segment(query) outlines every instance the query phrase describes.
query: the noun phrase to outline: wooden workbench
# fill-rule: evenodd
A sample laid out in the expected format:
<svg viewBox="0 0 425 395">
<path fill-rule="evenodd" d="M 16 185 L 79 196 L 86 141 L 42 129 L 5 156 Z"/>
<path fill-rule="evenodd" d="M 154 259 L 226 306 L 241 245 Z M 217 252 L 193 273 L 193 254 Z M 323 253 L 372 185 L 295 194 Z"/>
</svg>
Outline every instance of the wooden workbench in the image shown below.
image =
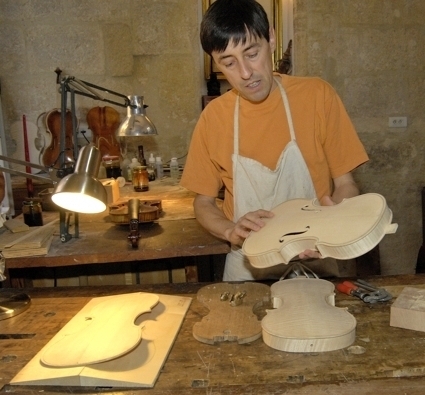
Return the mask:
<svg viewBox="0 0 425 395">
<path fill-rule="evenodd" d="M 56 226 L 57 232 L 47 255 L 15 258 L 7 258 L 6 263 L 6 269 L 11 273 L 15 269 L 47 267 L 49 268 L 69 266 L 103 264 L 157 260 L 167 258 L 205 256 L 228 253 L 229 247 L 227 243 L 212 236 L 200 226 L 195 218 L 192 205 L 194 194 L 169 179 L 151 182 L 149 192 L 134 192 L 129 184 L 120 189 L 120 200 L 124 201 L 135 197 L 146 200 L 161 200 L 163 211 L 159 219 L 151 223 L 139 225 L 141 238 L 139 240 L 137 249 L 131 247 L 127 237 L 129 233 L 129 226 L 116 224 L 112 222 L 108 211 L 97 215 L 79 214 L 79 238 L 74 238 L 64 243 L 59 240 L 59 222 L 51 226 Z M 43 212 L 44 225 L 60 217 L 58 212 Z M 74 228 L 70 227 L 69 233 L 73 234 Z"/>
<path fill-rule="evenodd" d="M 192 328 L 207 312 L 204 305 L 196 300 L 196 292 L 206 284 L 186 283 L 174 284 L 103 287 L 80 287 L 29 289 L 25 291 L 32 297 L 32 305 L 28 310 L 15 317 L 0 322 L 0 384 L 3 393 L 12 392 L 17 394 L 41 393 L 46 394 L 69 393 L 100 393 L 106 389 L 59 387 L 13 387 L 8 384 L 20 369 L 93 297 L 139 291 L 190 296 L 193 300 L 175 343 L 153 389 L 131 391 L 131 393 L 184 395 L 191 394 L 218 394 L 222 395 L 261 394 L 290 394 L 339 395 L 351 394 L 372 395 L 380 394 L 393 395 L 423 395 L 425 386 L 425 333 L 390 327 L 390 303 L 369 305 L 353 297 L 337 293 L 336 306 L 345 307 L 357 320 L 356 339 L 352 347 L 336 351 L 310 354 L 286 353 L 269 348 L 259 339 L 249 344 L 241 345 L 229 342 L 213 345 L 202 344 L 192 337 Z M 384 286 L 396 297 L 406 285 L 425 289 L 425 275 L 408 275 L 406 276 L 376 277 L 366 278 L 375 285 Z M 119 389 L 109 389 L 108 392 L 118 393 Z"/>
</svg>

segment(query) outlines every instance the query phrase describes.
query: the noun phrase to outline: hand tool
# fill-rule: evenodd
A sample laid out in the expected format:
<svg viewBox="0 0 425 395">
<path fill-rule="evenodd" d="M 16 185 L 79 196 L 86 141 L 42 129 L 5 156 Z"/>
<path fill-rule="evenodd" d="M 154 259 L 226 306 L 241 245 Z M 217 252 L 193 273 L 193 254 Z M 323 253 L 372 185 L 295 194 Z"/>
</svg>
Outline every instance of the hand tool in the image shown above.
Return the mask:
<svg viewBox="0 0 425 395">
<path fill-rule="evenodd" d="M 365 301 L 365 299 L 368 295 L 369 294 L 360 290 L 358 286 L 349 281 L 344 281 L 343 283 L 339 283 L 336 287 L 339 292 L 349 295 L 357 297 L 362 300 Z"/>
<path fill-rule="evenodd" d="M 359 279 L 353 283 L 363 289 L 367 290 L 371 292 L 368 298 L 372 299 L 370 300 L 376 299 L 377 302 L 384 302 L 388 301 L 392 299 L 392 295 L 386 290 L 383 288 L 377 288 L 363 280 Z"/>
<path fill-rule="evenodd" d="M 370 303 L 385 302 L 391 300 L 392 296 L 389 292 L 382 288 L 375 287 L 363 280 L 358 280 L 355 282 L 345 281 L 337 286 L 338 291 L 350 295 L 358 297 L 366 303 Z"/>
</svg>

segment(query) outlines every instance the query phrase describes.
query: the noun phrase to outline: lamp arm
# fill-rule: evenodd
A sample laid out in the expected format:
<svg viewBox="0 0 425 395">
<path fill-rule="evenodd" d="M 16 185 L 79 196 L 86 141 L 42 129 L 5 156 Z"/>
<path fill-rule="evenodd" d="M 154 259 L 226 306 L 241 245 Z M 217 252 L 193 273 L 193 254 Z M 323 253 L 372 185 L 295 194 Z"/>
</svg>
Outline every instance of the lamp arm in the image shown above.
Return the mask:
<svg viewBox="0 0 425 395">
<path fill-rule="evenodd" d="M 5 166 L 0 165 L 0 170 L 7 173 L 25 177 L 25 178 L 29 178 L 41 181 L 49 181 L 53 183 L 53 184 L 57 182 L 57 178 L 54 177 L 53 172 L 53 168 L 48 168 L 39 164 L 8 157 L 0 154 L 0 161 L 2 161 Z M 33 168 L 45 171 L 48 174 L 45 176 L 34 174 L 8 168 L 9 162 L 30 167 Z"/>
<path fill-rule="evenodd" d="M 76 94 L 92 98 L 96 100 L 104 101 L 124 108 L 129 106 L 135 108 L 135 106 L 130 104 L 129 98 L 125 95 L 105 88 L 76 78 L 72 76 L 66 76 L 61 82 L 62 88 L 69 92 L 73 91 Z M 98 90 L 108 94 L 114 95 L 124 99 L 124 102 L 120 102 L 108 99 L 95 90 Z"/>
<path fill-rule="evenodd" d="M 50 182 L 54 184 L 57 183 L 49 176 L 44 176 L 25 172 L 17 170 L 14 170 L 6 167 L 0 166 L 0 171 L 15 175 L 33 179 L 39 181 Z"/>
<path fill-rule="evenodd" d="M 30 162 L 17 159 L 8 157 L 3 155 L 0 155 L 0 160 L 7 162 L 9 162 L 18 164 L 31 167 L 34 168 L 47 171 L 46 167 L 39 164 L 32 163 Z"/>
</svg>

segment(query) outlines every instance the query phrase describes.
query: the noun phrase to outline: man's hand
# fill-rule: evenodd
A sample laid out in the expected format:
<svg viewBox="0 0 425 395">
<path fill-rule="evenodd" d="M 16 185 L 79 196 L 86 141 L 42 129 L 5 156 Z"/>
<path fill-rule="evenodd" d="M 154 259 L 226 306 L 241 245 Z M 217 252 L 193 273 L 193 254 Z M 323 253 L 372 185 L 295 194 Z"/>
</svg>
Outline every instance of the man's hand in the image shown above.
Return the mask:
<svg viewBox="0 0 425 395">
<path fill-rule="evenodd" d="M 241 217 L 233 227 L 226 229 L 225 234 L 226 239 L 232 244 L 241 246 L 251 231 L 259 231 L 266 224 L 263 220 L 263 218 L 270 218 L 275 215 L 270 211 L 260 209 L 256 211 L 248 213 Z"/>
<path fill-rule="evenodd" d="M 264 210 L 259 210 L 247 213 L 242 217 L 236 223 L 226 218 L 222 210 L 217 207 L 215 198 L 202 195 L 197 195 L 194 201 L 195 216 L 203 227 L 216 237 L 223 239 L 235 245 L 241 246 L 251 231 L 257 231 L 265 225 L 263 218 L 270 218 L 275 215 L 270 211 Z"/>
</svg>

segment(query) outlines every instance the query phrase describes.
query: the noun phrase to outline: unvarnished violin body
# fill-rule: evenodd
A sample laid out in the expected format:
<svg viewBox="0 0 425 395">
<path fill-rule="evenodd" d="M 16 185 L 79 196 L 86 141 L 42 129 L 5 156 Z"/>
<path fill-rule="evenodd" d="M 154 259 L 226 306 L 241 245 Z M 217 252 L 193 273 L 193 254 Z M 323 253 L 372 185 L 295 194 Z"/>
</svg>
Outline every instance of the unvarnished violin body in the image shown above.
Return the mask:
<svg viewBox="0 0 425 395">
<path fill-rule="evenodd" d="M 267 315 L 261 320 L 263 341 L 272 348 L 288 352 L 320 352 L 336 350 L 350 346 L 355 339 L 356 320 L 346 309 L 335 307 L 334 290 L 334 285 L 329 281 L 313 278 L 299 278 L 281 280 L 271 286 L 271 296 L 274 309 L 267 311 Z"/>
<path fill-rule="evenodd" d="M 292 259 L 307 249 L 319 251 L 323 258 L 328 257 L 339 259 L 351 259 L 362 255 L 371 250 L 381 241 L 385 234 L 395 233 L 398 224 L 392 224 L 392 211 L 388 208 L 385 198 L 379 194 L 369 193 L 343 200 L 340 204 L 332 206 L 320 206 L 317 200 L 297 199 L 286 201 L 272 210 L 275 215 L 271 218 L 264 218 L 266 225 L 257 232 L 251 232 L 245 241 L 242 248 L 244 253 L 248 258 L 252 266 L 259 268 L 264 268 L 283 263 L 287 264 Z"/>
</svg>

